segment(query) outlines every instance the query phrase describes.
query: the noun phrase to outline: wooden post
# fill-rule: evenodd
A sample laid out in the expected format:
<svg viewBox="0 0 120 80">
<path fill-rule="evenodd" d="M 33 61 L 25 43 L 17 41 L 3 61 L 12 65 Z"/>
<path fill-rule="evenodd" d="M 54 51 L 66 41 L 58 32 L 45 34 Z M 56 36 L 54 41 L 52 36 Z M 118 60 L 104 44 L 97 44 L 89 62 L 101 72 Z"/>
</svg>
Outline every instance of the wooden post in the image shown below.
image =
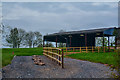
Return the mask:
<svg viewBox="0 0 120 80">
<path fill-rule="evenodd" d="M 87 46 L 86 49 L 86 54 L 88 51 L 87 50 Z"/>
<path fill-rule="evenodd" d="M 59 61 L 61 61 L 60 56 L 59 57 Z M 59 56 L 60 54 L 60 49 L 59 51 Z M 59 64 L 60 66 L 60 63 Z"/>
<path fill-rule="evenodd" d="M 48 55 L 50 55 L 49 51 L 50 49 L 48 47 Z"/>
<path fill-rule="evenodd" d="M 59 60 L 59 56 L 57 55 L 56 54 L 55 57 L 56 58 Z M 58 54 L 59 50 L 57 48 L 57 54 Z M 59 64 L 58 60 L 57 62 L 56 60 L 57 64 Z"/>
<path fill-rule="evenodd" d="M 62 68 L 64 68 L 64 57 L 63 48 L 62 51 Z"/>
<path fill-rule="evenodd" d="M 52 53 L 52 58 L 53 56 L 53 55 Z M 53 52 L 53 48 L 52 51 Z M 53 62 L 53 59 L 52 60 Z"/>
<path fill-rule="evenodd" d="M 81 46 L 80 48 L 80 54 L 81 52 Z"/>
<path fill-rule="evenodd" d="M 74 51 L 74 46 L 73 49 L 73 54 L 75 50 Z"/>
<path fill-rule="evenodd" d="M 98 48 L 98 54 L 99 52 L 99 46 Z"/>
<path fill-rule="evenodd" d="M 47 48 L 47 55 L 48 55 L 48 46 Z M 47 57 L 48 57 L 48 56 L 47 56 Z"/>
<path fill-rule="evenodd" d="M 105 52 L 105 46 L 104 48 L 104 54 Z"/>
<path fill-rule="evenodd" d="M 92 54 L 93 52 L 93 45 L 92 47 Z"/>
<path fill-rule="evenodd" d="M 50 51 L 52 52 L 52 47 Z"/>
<path fill-rule="evenodd" d="M 53 54 L 53 58 L 54 57 L 57 55 Z M 53 51 L 56 52 L 56 49 Z M 54 58 L 53 61 L 55 62 Z"/>
</svg>

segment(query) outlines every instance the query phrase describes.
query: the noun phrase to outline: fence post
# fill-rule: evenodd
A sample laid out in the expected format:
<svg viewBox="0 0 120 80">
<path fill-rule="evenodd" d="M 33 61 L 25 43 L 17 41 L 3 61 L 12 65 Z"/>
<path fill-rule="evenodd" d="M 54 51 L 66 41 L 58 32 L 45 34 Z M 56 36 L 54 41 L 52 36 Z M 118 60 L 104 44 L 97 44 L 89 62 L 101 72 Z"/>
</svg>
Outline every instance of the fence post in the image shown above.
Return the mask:
<svg viewBox="0 0 120 80">
<path fill-rule="evenodd" d="M 80 48 L 80 54 L 81 52 L 81 46 Z"/>
<path fill-rule="evenodd" d="M 114 52 L 116 52 L 116 48 L 114 46 Z"/>
<path fill-rule="evenodd" d="M 86 49 L 86 54 L 88 51 L 87 50 L 87 46 Z"/>
<path fill-rule="evenodd" d="M 47 48 L 47 55 L 48 55 L 48 46 Z M 48 57 L 48 56 L 47 56 L 47 57 Z"/>
<path fill-rule="evenodd" d="M 59 57 L 60 56 L 56 55 L 56 58 L 59 59 Z M 60 50 L 57 50 L 57 55 L 59 51 Z M 58 60 L 57 63 L 58 64 L 59 64 Z"/>
<path fill-rule="evenodd" d="M 92 47 L 92 54 L 93 52 L 93 45 Z"/>
<path fill-rule="evenodd" d="M 56 49 L 52 50 L 55 52 L 56 52 Z M 55 57 L 55 54 L 53 54 L 53 57 Z M 54 58 L 53 61 L 55 62 Z"/>
<path fill-rule="evenodd" d="M 99 46 L 98 48 L 98 54 L 99 52 Z"/>
<path fill-rule="evenodd" d="M 60 55 L 59 57 L 59 61 L 62 61 L 60 59 Z M 59 51 L 59 56 L 60 54 L 60 49 Z M 60 66 L 60 63 L 59 64 Z"/>
<path fill-rule="evenodd" d="M 63 55 L 64 57 L 63 49 L 62 50 L 62 68 L 64 68 L 64 58 Z"/>
<path fill-rule="evenodd" d="M 49 49 L 51 48 L 48 48 L 48 56 L 49 54 Z"/>
<path fill-rule="evenodd" d="M 53 48 L 52 47 L 52 52 L 53 52 Z M 52 53 L 52 58 L 53 56 L 53 55 Z M 52 60 L 53 62 L 53 59 Z"/>
<path fill-rule="evenodd" d="M 73 54 L 74 52 L 74 46 L 73 48 Z"/>
<path fill-rule="evenodd" d="M 105 46 L 104 48 L 104 54 L 105 52 Z"/>
</svg>

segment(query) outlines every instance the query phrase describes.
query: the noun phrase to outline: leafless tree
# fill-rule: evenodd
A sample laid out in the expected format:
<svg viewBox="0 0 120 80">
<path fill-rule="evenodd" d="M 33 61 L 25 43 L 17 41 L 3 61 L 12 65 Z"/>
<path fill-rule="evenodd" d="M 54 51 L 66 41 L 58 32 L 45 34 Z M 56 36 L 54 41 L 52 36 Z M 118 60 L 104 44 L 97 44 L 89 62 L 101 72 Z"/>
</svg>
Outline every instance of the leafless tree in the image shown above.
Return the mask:
<svg viewBox="0 0 120 80">
<path fill-rule="evenodd" d="M 29 32 L 27 32 L 25 36 L 24 45 L 29 46 L 29 48 L 31 48 L 33 43 L 34 35 L 35 34 L 31 31 Z"/>
<path fill-rule="evenodd" d="M 18 49 L 20 46 L 21 45 L 23 44 L 25 39 L 26 31 L 22 29 L 18 29 Z"/>
<path fill-rule="evenodd" d="M 33 44 L 33 49 L 36 45 L 37 46 L 42 44 L 42 37 L 41 33 L 36 31 L 35 33 L 34 31 L 34 35 Z"/>
</svg>

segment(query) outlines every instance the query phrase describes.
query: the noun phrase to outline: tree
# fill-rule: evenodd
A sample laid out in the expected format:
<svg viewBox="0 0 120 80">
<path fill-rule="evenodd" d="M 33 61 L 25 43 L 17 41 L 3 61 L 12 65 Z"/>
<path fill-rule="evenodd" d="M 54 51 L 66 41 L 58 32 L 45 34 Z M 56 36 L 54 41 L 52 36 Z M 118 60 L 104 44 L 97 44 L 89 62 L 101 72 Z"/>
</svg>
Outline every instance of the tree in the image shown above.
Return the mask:
<svg viewBox="0 0 120 80">
<path fill-rule="evenodd" d="M 25 39 L 26 31 L 22 29 L 18 29 L 18 49 L 22 43 L 23 44 Z"/>
<path fill-rule="evenodd" d="M 66 47 L 65 43 L 60 43 L 59 42 L 58 47 Z"/>
<path fill-rule="evenodd" d="M 34 36 L 33 43 L 33 49 L 35 45 L 36 46 L 43 44 L 42 43 L 42 36 L 40 32 L 34 32 Z"/>
<path fill-rule="evenodd" d="M 48 42 L 44 45 L 47 47 L 54 47 L 52 43 L 50 42 Z"/>
<path fill-rule="evenodd" d="M 3 35 L 2 36 L 2 42 L 4 42 L 4 45 L 2 46 L 7 46 L 15 48 L 18 48 L 22 45 L 27 47 L 28 45 L 30 49 L 33 45 L 33 47 L 42 45 L 42 37 L 41 33 L 36 31 L 37 32 L 31 32 L 33 31 L 27 32 L 24 30 L 19 28 L 19 29 L 16 28 L 12 29 L 11 27 L 7 26 L 7 27 L 3 25 L 1 25 L 3 29 L 2 30 Z"/>
<path fill-rule="evenodd" d="M 36 47 L 44 47 L 42 46 L 44 45 L 40 44 Z"/>
<path fill-rule="evenodd" d="M 7 43 L 8 44 L 4 46 L 7 46 L 15 48 L 19 48 L 23 41 L 24 41 L 25 35 L 26 34 L 25 30 L 21 29 L 13 28 L 15 29 L 13 29 L 8 26 L 9 27 L 4 27 L 3 30 L 4 28 L 3 33 L 3 40 L 5 37 L 5 39 Z M 9 29 L 10 31 L 11 32 L 8 31 Z"/>
<path fill-rule="evenodd" d="M 2 32 L 1 30 L 2 43 L 3 46 L 7 46 L 12 47 L 12 44 L 11 44 L 6 41 L 6 37 L 9 33 L 10 35 L 10 32 L 12 28 L 10 26 L 6 26 L 2 24 L 1 25 L 2 30 L 1 28 Z"/>
<path fill-rule="evenodd" d="M 112 47 L 115 43 L 115 39 L 116 38 L 112 37 L 110 39 L 110 44 Z"/>
<path fill-rule="evenodd" d="M 17 48 L 18 42 L 18 29 L 16 28 L 13 29 L 12 28 L 9 35 L 6 35 L 6 39 L 7 43 L 12 44 L 8 46 L 12 46 L 13 48 Z"/>
<path fill-rule="evenodd" d="M 103 40 L 99 37 L 96 37 L 96 46 L 101 46 L 102 45 L 101 41 L 102 42 L 101 40 Z"/>
<path fill-rule="evenodd" d="M 104 38 L 104 46 L 107 46 L 108 45 L 108 41 L 107 38 Z M 102 37 L 102 39 L 103 39 L 103 38 Z M 103 41 L 102 42 L 103 44 Z"/>
<path fill-rule="evenodd" d="M 96 37 L 96 46 L 103 46 L 103 37 Z M 107 38 L 104 38 L 104 46 L 107 46 L 108 42 Z"/>
<path fill-rule="evenodd" d="M 29 48 L 31 48 L 33 44 L 34 34 L 31 30 L 30 32 L 27 32 L 25 36 L 24 45 L 29 46 Z"/>
</svg>

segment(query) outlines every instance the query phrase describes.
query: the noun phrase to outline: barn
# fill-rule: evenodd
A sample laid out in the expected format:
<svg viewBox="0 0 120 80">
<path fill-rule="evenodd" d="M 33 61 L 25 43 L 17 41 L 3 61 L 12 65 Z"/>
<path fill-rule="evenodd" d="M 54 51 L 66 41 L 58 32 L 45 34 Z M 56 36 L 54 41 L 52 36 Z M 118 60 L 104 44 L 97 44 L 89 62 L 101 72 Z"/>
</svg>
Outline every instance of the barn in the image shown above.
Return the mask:
<svg viewBox="0 0 120 80">
<path fill-rule="evenodd" d="M 108 47 L 109 45 L 109 38 L 110 36 L 114 36 L 114 34 L 113 34 L 115 29 L 118 29 L 115 27 L 111 27 L 109 28 L 104 28 L 96 29 L 84 30 L 76 31 L 62 32 L 50 34 L 44 36 L 43 39 L 43 47 L 44 45 L 44 41 L 56 42 L 56 46 L 57 48 L 57 43 L 66 43 L 66 47 L 80 47 L 91 46 L 95 46 L 95 38 L 98 37 L 104 37 L 102 38 L 107 37 L 108 37 Z M 103 40 L 103 47 L 104 45 L 104 38 Z"/>
</svg>

